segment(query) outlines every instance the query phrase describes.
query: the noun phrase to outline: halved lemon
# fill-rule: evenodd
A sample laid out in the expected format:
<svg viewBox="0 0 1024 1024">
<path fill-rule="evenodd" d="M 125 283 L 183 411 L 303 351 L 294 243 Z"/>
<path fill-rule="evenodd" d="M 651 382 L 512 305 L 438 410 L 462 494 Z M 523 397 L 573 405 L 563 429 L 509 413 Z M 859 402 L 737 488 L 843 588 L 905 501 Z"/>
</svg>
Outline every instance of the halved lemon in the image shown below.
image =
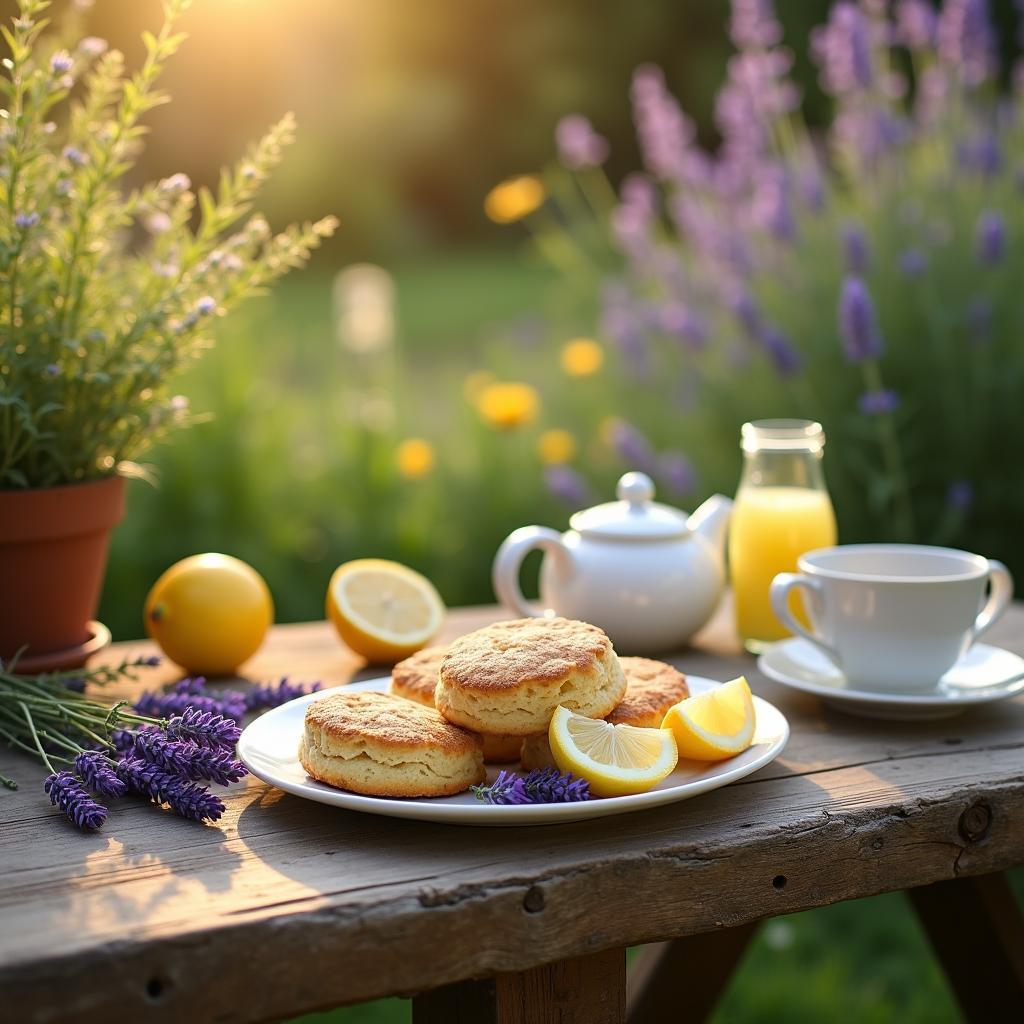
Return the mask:
<svg viewBox="0 0 1024 1024">
<path fill-rule="evenodd" d="M 411 569 L 396 562 L 377 559 L 360 559 L 343 564 L 334 572 L 327 590 L 326 613 L 345 643 L 370 662 L 392 664 L 425 647 L 439 631 L 444 621 L 445 607 L 439 594 L 428 579 Z"/>
<path fill-rule="evenodd" d="M 607 797 L 640 793 L 651 789 L 672 771 L 678 761 L 678 754 L 672 734 L 662 729 L 642 728 L 622 724 L 614 725 L 599 719 L 586 718 L 560 705 L 555 711 L 549 726 L 548 738 L 553 757 L 559 768 L 587 780 L 593 795 Z"/>
<path fill-rule="evenodd" d="M 749 685 L 742 676 L 713 689 L 686 699 L 669 708 L 661 727 L 673 733 L 680 757 L 705 761 L 723 760 L 746 750 L 752 743 L 756 721 L 755 711 Z"/>
</svg>

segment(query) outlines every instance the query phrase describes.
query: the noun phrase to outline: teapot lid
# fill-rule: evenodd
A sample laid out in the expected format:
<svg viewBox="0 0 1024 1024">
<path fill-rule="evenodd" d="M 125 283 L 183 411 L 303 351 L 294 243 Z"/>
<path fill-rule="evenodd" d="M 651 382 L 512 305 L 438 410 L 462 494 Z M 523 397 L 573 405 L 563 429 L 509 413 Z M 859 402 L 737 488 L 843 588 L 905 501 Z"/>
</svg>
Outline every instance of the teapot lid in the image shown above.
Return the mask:
<svg viewBox="0 0 1024 1024">
<path fill-rule="evenodd" d="M 655 486 L 650 477 L 640 472 L 628 472 L 619 479 L 616 490 L 619 501 L 604 503 L 576 513 L 570 519 L 570 526 L 580 533 L 620 539 L 658 539 L 686 536 L 689 532 L 686 514 L 672 507 L 653 501 Z"/>
</svg>

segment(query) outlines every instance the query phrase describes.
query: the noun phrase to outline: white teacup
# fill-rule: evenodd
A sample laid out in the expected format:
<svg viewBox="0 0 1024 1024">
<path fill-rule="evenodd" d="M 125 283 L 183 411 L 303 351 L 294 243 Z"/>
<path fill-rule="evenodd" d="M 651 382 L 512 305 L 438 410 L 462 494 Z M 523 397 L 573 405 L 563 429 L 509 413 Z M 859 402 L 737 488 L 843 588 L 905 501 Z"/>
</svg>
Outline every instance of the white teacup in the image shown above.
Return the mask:
<svg viewBox="0 0 1024 1024">
<path fill-rule="evenodd" d="M 806 553 L 798 559 L 799 573 L 777 574 L 769 590 L 775 614 L 787 628 L 811 642 L 833 661 L 853 687 L 896 692 L 920 692 L 934 689 L 943 675 L 1002 614 L 1012 598 L 1013 580 L 1003 563 L 951 548 L 895 544 L 865 544 L 824 548 Z M 811 631 L 798 621 L 789 609 L 789 595 L 794 588 L 803 590 Z"/>
</svg>

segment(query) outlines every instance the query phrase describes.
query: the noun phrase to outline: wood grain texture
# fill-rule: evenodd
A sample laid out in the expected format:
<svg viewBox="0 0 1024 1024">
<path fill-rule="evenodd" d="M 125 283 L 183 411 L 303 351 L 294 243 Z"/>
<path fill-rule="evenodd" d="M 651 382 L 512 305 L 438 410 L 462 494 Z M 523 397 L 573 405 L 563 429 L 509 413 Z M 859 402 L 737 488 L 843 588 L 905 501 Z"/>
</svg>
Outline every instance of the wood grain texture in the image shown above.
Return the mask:
<svg viewBox="0 0 1024 1024">
<path fill-rule="evenodd" d="M 149 1021 L 255 1021 L 508 972 L 633 944 L 690 935 L 836 901 L 1004 869 L 1024 861 L 1024 701 L 1020 698 L 942 722 L 911 725 L 860 720 L 824 710 L 814 698 L 788 693 L 759 675 L 721 618 L 700 638 L 701 646 L 671 659 L 684 671 L 723 679 L 745 671 L 755 691 L 777 704 L 790 719 L 794 734 L 781 759 L 740 783 L 684 803 L 613 819 L 522 829 L 478 829 L 377 818 L 303 801 L 249 780 L 226 791 L 227 814 L 216 826 L 193 825 L 135 801 L 120 801 L 100 834 L 81 836 L 50 808 L 41 792 L 41 769 L 16 753 L 0 752 L 0 771 L 20 779 L 21 791 L 0 793 L 0 994 L 27 1021 L 80 1022 L 115 1013 Z M 337 684 L 368 673 L 321 624 L 280 627 L 248 669 L 253 680 L 282 675 Z M 1024 651 L 1024 613 L 1017 607 L 991 633 L 991 642 Z M 453 613 L 450 636 L 495 619 L 496 608 Z M 988 815 L 982 832 L 969 825 Z"/>
</svg>

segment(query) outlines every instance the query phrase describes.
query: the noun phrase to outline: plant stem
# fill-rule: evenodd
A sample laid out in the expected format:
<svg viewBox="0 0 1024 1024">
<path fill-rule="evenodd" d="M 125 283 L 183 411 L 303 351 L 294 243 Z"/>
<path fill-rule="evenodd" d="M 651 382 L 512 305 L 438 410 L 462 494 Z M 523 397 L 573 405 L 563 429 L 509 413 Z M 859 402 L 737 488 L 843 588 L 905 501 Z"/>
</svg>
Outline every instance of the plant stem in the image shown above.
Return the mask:
<svg viewBox="0 0 1024 1024">
<path fill-rule="evenodd" d="M 887 470 L 894 484 L 894 501 L 899 522 L 899 531 L 904 540 L 913 541 L 915 534 L 915 528 L 911 496 L 893 416 L 890 411 L 877 416 L 881 447 Z M 876 359 L 867 359 L 863 364 L 864 377 L 869 391 L 883 391 L 883 382 L 881 372 Z"/>
<path fill-rule="evenodd" d="M 34 742 L 40 758 L 52 774 L 55 774 L 54 768 L 48 756 L 41 743 L 31 714 L 27 706 L 23 703 L 19 702 L 22 709 Z"/>
</svg>

